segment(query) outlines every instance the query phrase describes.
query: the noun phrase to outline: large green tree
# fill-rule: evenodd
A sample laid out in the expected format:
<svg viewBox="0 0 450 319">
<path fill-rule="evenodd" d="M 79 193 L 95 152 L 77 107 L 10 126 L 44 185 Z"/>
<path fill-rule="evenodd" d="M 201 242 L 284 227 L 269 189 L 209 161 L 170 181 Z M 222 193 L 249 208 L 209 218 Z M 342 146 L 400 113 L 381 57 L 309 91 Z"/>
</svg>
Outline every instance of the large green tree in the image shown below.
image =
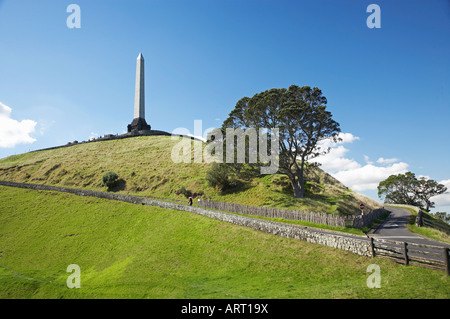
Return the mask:
<svg viewBox="0 0 450 319">
<path fill-rule="evenodd" d="M 246 129 L 250 128 L 263 129 L 279 129 L 279 168 L 278 172 L 287 175 L 291 183 L 294 195 L 300 198 L 304 197 L 305 191 L 304 171 L 306 162 L 322 154 L 328 153 L 329 149 L 320 148 L 318 141 L 330 138 L 337 142 L 340 129 L 338 123 L 332 119 L 332 114 L 326 110 L 327 99 L 322 95 L 322 91 L 316 87 L 312 88 L 308 86 L 301 87 L 293 85 L 288 88 L 271 89 L 257 94 L 250 98 L 244 97 L 238 101 L 235 107 L 224 122 L 222 128 L 225 133 L 225 128 L 237 128 Z"/>
<path fill-rule="evenodd" d="M 434 206 L 434 202 L 430 201 L 431 197 L 445 193 L 448 189 L 442 184 L 440 184 L 434 180 L 423 177 L 417 179 L 414 173 L 408 172 L 404 174 L 392 175 L 385 180 L 379 183 L 378 188 L 378 195 L 381 199 L 385 195 L 385 203 L 407 204 L 410 205 L 418 206 L 428 211 Z"/>
<path fill-rule="evenodd" d="M 414 173 L 408 172 L 404 174 L 391 175 L 385 180 L 380 182 L 378 186 L 378 195 L 381 199 L 385 195 L 385 203 L 414 205 L 419 207 L 419 202 L 417 197 L 414 191 L 414 185 L 417 180 Z"/>
</svg>

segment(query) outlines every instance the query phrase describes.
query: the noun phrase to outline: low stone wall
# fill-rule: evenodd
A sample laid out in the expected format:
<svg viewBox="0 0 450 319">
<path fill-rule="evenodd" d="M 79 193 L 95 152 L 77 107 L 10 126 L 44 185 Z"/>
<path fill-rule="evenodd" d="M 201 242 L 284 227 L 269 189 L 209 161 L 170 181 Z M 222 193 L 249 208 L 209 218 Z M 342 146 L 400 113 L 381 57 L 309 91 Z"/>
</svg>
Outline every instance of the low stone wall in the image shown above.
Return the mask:
<svg viewBox="0 0 450 319">
<path fill-rule="evenodd" d="M 184 210 L 189 211 L 226 222 L 251 228 L 268 233 L 283 237 L 297 239 L 311 243 L 324 245 L 339 249 L 346 250 L 353 253 L 364 256 L 371 256 L 370 244 L 366 239 L 350 236 L 345 236 L 313 230 L 303 227 L 264 220 L 227 213 L 214 211 L 196 207 L 184 206 L 188 209 L 181 209 Z"/>
<path fill-rule="evenodd" d="M 374 221 L 379 218 L 380 218 L 385 214 L 389 212 L 383 208 L 379 208 L 371 211 L 368 213 L 363 214 L 365 215 L 358 215 L 353 217 L 353 220 L 352 227 L 360 229 L 369 225 Z"/>
<path fill-rule="evenodd" d="M 388 207 L 390 206 L 395 207 L 400 207 L 398 208 L 406 207 L 414 209 L 417 213 L 418 212 L 420 211 L 420 207 L 415 206 L 411 205 L 403 204 L 394 204 L 386 203 L 385 206 Z"/>
<path fill-rule="evenodd" d="M 366 238 L 348 235 L 347 236 L 309 229 L 305 227 L 258 219 L 225 212 L 215 211 L 199 207 L 140 197 L 136 196 L 96 191 L 57 187 L 45 185 L 0 181 L 0 185 L 38 190 L 58 191 L 70 193 L 82 196 L 89 196 L 122 201 L 137 204 L 148 205 L 177 210 L 190 212 L 237 225 L 248 227 L 261 231 L 283 237 L 297 239 L 316 244 L 326 245 L 331 247 L 348 251 L 363 256 L 371 256 L 370 243 Z"/>
</svg>

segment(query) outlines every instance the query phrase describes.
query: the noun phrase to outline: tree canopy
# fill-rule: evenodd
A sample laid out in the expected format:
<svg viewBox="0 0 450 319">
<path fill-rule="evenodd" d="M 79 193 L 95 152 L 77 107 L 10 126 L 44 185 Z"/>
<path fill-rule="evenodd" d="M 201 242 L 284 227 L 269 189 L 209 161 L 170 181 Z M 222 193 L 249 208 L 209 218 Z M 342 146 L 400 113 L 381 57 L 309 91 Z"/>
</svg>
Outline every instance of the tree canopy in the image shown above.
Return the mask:
<svg viewBox="0 0 450 319">
<path fill-rule="evenodd" d="M 404 174 L 392 175 L 385 180 L 379 183 L 378 188 L 378 195 L 381 199 L 385 195 L 385 203 L 407 204 L 421 207 L 427 211 L 434 207 L 434 203 L 430 199 L 435 196 L 445 193 L 448 189 L 442 184 L 440 184 L 434 180 L 423 177 L 417 179 L 414 173 L 408 172 Z"/>
<path fill-rule="evenodd" d="M 292 186 L 295 197 L 304 197 L 304 171 L 306 162 L 322 154 L 328 153 L 329 149 L 321 149 L 318 145 L 319 141 L 329 138 L 337 142 L 340 129 L 338 123 L 332 119 L 332 114 L 326 110 L 327 99 L 322 94 L 320 89 L 307 86 L 300 87 L 292 84 L 288 89 L 283 88 L 275 89 L 275 88 L 256 94 L 252 97 L 244 97 L 237 102 L 235 107 L 224 122 L 222 128 L 222 132 L 227 128 L 237 128 L 246 129 L 250 128 L 263 129 L 278 129 L 279 137 L 279 163 L 278 172 L 288 176 Z"/>
</svg>

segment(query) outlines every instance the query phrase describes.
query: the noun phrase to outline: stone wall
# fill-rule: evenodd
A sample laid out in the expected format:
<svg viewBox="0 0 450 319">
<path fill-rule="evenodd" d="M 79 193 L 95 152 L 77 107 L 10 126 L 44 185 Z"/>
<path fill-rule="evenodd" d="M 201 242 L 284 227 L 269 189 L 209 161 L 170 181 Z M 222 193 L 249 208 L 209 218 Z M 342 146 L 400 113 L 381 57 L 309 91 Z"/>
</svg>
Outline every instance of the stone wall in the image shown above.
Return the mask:
<svg viewBox="0 0 450 319">
<path fill-rule="evenodd" d="M 406 207 L 414 209 L 417 213 L 418 212 L 420 211 L 420 207 L 411 205 L 403 204 L 395 204 L 385 203 L 386 207 L 392 206 L 393 207 L 400 207 L 398 208 Z"/>
<path fill-rule="evenodd" d="M 315 230 L 305 227 L 247 217 L 235 214 L 211 210 L 199 207 L 159 200 L 146 198 L 137 196 L 87 190 L 58 187 L 45 185 L 0 181 L 0 185 L 38 190 L 58 191 L 70 193 L 82 196 L 90 196 L 122 201 L 137 204 L 148 205 L 177 210 L 190 212 L 229 223 L 252 228 L 261 231 L 283 237 L 297 239 L 311 243 L 324 245 L 339 249 L 345 250 L 363 256 L 371 256 L 370 243 L 366 238 L 358 236 L 344 235 L 328 232 Z"/>
</svg>

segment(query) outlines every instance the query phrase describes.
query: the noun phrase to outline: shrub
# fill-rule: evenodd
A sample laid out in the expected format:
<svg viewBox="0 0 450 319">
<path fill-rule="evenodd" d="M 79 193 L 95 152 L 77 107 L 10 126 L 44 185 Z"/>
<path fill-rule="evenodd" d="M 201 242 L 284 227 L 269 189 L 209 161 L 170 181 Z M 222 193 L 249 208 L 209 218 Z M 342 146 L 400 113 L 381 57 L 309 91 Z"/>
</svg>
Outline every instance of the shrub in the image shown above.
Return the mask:
<svg viewBox="0 0 450 319">
<path fill-rule="evenodd" d="M 119 176 L 114 172 L 113 172 L 109 171 L 111 172 L 107 172 L 103 175 L 102 182 L 102 186 L 106 186 L 109 188 L 113 187 L 117 181 Z"/>
<path fill-rule="evenodd" d="M 178 191 L 178 193 L 185 195 L 186 194 L 186 190 L 184 186 L 182 186 Z"/>
<path fill-rule="evenodd" d="M 227 164 L 223 163 L 213 163 L 210 169 L 206 172 L 206 176 L 205 178 L 209 186 L 217 188 L 223 191 L 230 188 L 236 186 L 237 182 L 231 168 Z"/>
<path fill-rule="evenodd" d="M 190 190 L 186 190 L 186 189 L 183 185 L 177 192 L 180 194 L 182 194 L 187 198 L 193 195 L 191 191 Z"/>
</svg>

